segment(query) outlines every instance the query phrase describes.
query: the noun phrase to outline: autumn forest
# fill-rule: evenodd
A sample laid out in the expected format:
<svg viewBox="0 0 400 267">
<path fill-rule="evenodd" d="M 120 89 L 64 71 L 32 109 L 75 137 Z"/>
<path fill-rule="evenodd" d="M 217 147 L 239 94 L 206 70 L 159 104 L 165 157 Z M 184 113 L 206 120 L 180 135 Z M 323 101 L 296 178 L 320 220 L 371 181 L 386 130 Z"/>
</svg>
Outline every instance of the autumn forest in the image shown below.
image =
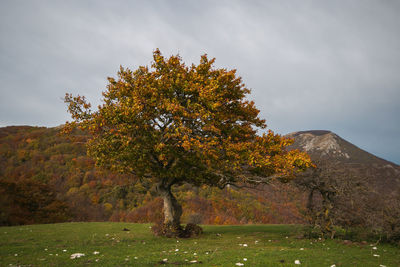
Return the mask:
<svg viewBox="0 0 400 267">
<path fill-rule="evenodd" d="M 73 135 L 74 139 L 61 134 L 59 128 L 30 127 L 26 126 L 15 126 L 0 128 L 0 204 L 2 208 L 0 220 L 1 225 L 11 225 L 73 221 L 116 221 L 139 222 L 154 222 L 162 218 L 162 202 L 151 189 L 150 185 L 140 183 L 128 175 L 117 174 L 95 167 L 94 162 L 86 154 L 85 142 L 88 136 L 76 130 Z M 240 189 L 229 187 L 222 190 L 206 186 L 194 187 L 187 184 L 173 189 L 183 205 L 183 221 L 208 224 L 284 223 L 304 223 L 303 213 L 305 208 L 300 199 L 305 198 L 298 189 L 290 185 L 277 183 L 260 189 Z"/>
</svg>

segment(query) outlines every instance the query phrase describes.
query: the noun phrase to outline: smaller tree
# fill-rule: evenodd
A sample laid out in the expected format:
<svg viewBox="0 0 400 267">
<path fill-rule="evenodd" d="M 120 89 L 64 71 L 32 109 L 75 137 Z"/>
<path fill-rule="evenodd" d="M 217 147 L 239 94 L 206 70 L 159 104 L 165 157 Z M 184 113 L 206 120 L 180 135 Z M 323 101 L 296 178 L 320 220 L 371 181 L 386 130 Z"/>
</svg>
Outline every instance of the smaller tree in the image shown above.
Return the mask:
<svg viewBox="0 0 400 267">
<path fill-rule="evenodd" d="M 362 239 L 373 238 L 399 244 L 400 240 L 400 189 L 399 184 L 395 184 L 388 188 L 383 189 L 376 185 L 376 178 L 375 173 L 361 172 L 366 167 L 362 165 L 356 166 L 353 163 L 351 167 L 343 163 L 337 162 L 337 163 L 320 160 L 316 162 L 316 167 L 297 175 L 299 176 L 293 182 L 298 186 L 306 190 L 308 194 L 307 213 L 307 217 L 310 224 L 316 232 L 322 236 L 333 238 L 336 233 L 337 226 L 345 230 L 346 238 L 350 238 Z"/>
<path fill-rule="evenodd" d="M 68 130 L 76 125 L 90 133 L 91 137 L 87 145 L 89 155 L 95 159 L 98 165 L 122 172 L 135 174 L 137 178 L 152 184 L 164 202 L 164 217 L 165 235 L 181 235 L 180 218 L 182 214 L 182 208 L 171 191 L 172 186 L 187 183 L 195 185 L 205 184 L 222 188 L 227 185 L 240 183 L 251 184 L 265 183 L 276 177 L 284 181 L 292 179 L 294 174 L 312 165 L 308 155 L 297 150 L 288 151 L 284 148 L 293 142 L 270 131 L 266 134 L 258 135 L 257 130 L 266 128 L 265 121 L 257 116 L 259 112 L 252 101 L 246 100 L 246 95 L 250 93 L 234 70 L 218 69 L 213 68 L 214 59 L 209 60 L 206 55 L 202 56 L 199 65 L 186 66 L 179 56 L 172 56 L 168 59 L 164 58 L 158 49 L 153 54 L 154 61 L 150 67 L 139 67 L 136 71 L 120 68 L 117 79 L 109 78 L 109 85 L 103 95 L 103 103 L 96 112 L 91 110 L 84 97 L 67 94 L 65 100 L 75 122 L 65 124 Z"/>
<path fill-rule="evenodd" d="M 298 186 L 308 191 L 307 212 L 307 218 L 311 226 L 319 232 L 322 236 L 333 238 L 335 235 L 335 226 L 341 226 L 346 228 L 363 225 L 365 226 L 366 217 L 364 217 L 365 205 L 369 190 L 365 180 L 352 173 L 351 169 L 347 168 L 340 163 L 336 163 L 320 160 L 315 162 L 316 166 L 299 175 L 293 182 Z"/>
</svg>

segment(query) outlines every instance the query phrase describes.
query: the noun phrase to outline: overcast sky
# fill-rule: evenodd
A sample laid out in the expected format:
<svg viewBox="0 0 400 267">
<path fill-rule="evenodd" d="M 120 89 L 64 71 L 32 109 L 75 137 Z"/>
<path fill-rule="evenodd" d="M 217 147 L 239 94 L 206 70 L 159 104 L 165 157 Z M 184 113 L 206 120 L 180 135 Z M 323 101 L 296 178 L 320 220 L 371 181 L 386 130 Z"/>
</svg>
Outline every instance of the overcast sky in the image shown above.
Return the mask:
<svg viewBox="0 0 400 267">
<path fill-rule="evenodd" d="M 266 119 L 269 128 L 281 134 L 302 130 L 319 129 L 330 130 L 363 149 L 387 160 L 400 164 L 400 1 L 348 1 L 286 1 L 282 0 L 270 1 L 194 1 L 187 0 L 171 1 L 33 1 L 1 0 L 0 8 L 0 126 L 17 125 L 56 126 L 70 119 L 62 99 L 66 92 L 84 95 L 95 105 L 99 104 L 109 76 L 115 77 L 120 65 L 134 69 L 141 65 L 150 65 L 153 51 L 158 47 L 165 56 L 179 54 L 188 63 L 198 63 L 201 55 L 206 53 L 216 59 L 216 67 L 235 68 L 248 88 L 252 90 L 250 97 L 261 111 L 260 116 Z"/>
</svg>

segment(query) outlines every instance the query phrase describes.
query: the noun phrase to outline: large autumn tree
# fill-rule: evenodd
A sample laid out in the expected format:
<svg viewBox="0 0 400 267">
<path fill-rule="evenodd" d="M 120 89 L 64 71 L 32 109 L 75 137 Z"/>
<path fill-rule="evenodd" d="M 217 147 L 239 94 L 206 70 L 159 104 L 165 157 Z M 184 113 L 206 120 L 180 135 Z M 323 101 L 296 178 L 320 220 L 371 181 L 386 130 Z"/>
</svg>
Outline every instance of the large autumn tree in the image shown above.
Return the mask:
<svg viewBox="0 0 400 267">
<path fill-rule="evenodd" d="M 311 165 L 308 155 L 298 151 L 286 151 L 285 149 L 292 141 L 270 131 L 261 135 L 257 134 L 258 130 L 266 128 L 265 121 L 258 117 L 259 111 L 251 101 L 246 100 L 246 95 L 250 93 L 234 70 L 218 69 L 213 67 L 214 59 L 209 60 L 205 54 L 198 65 L 185 66 L 180 56 L 163 57 L 158 49 L 153 54 L 154 62 L 149 67 L 139 67 L 135 72 L 121 67 L 117 79 L 108 77 L 109 83 L 103 95 L 103 104 L 94 112 L 84 97 L 67 94 L 65 100 L 74 121 L 66 124 L 68 129 L 77 126 L 88 131 L 91 137 L 87 145 L 89 155 L 95 159 L 98 165 L 122 172 L 135 174 L 138 179 L 146 179 L 153 183 L 164 203 L 164 224 L 171 229 L 180 229 L 181 206 L 171 192 L 171 186 L 187 183 L 195 185 L 205 184 L 222 188 L 230 184 L 254 184 L 267 182 L 275 177 L 284 180 L 290 179 L 294 173 Z"/>
</svg>

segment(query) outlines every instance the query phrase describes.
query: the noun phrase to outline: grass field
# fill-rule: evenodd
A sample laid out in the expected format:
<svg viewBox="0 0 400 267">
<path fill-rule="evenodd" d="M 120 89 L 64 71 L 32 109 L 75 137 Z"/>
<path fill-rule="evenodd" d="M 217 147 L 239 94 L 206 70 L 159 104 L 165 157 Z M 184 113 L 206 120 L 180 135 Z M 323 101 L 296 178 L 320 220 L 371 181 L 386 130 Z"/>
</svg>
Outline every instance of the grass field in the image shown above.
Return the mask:
<svg viewBox="0 0 400 267">
<path fill-rule="evenodd" d="M 300 226 L 286 225 L 209 226 L 204 226 L 205 233 L 199 238 L 187 239 L 173 239 L 154 237 L 151 232 L 148 224 L 112 223 L 65 223 L 61 224 L 34 225 L 0 228 L 0 266 L 85 266 L 89 265 L 100 266 L 329 266 L 400 266 L 400 248 L 385 244 L 379 244 L 375 246 L 370 244 L 347 243 L 339 240 L 319 240 L 299 239 Z M 80 258 L 71 259 L 71 255 L 77 253 L 86 254 Z M 300 265 L 295 264 L 296 260 L 300 261 Z M 131 231 L 123 231 L 124 227 Z"/>
</svg>

